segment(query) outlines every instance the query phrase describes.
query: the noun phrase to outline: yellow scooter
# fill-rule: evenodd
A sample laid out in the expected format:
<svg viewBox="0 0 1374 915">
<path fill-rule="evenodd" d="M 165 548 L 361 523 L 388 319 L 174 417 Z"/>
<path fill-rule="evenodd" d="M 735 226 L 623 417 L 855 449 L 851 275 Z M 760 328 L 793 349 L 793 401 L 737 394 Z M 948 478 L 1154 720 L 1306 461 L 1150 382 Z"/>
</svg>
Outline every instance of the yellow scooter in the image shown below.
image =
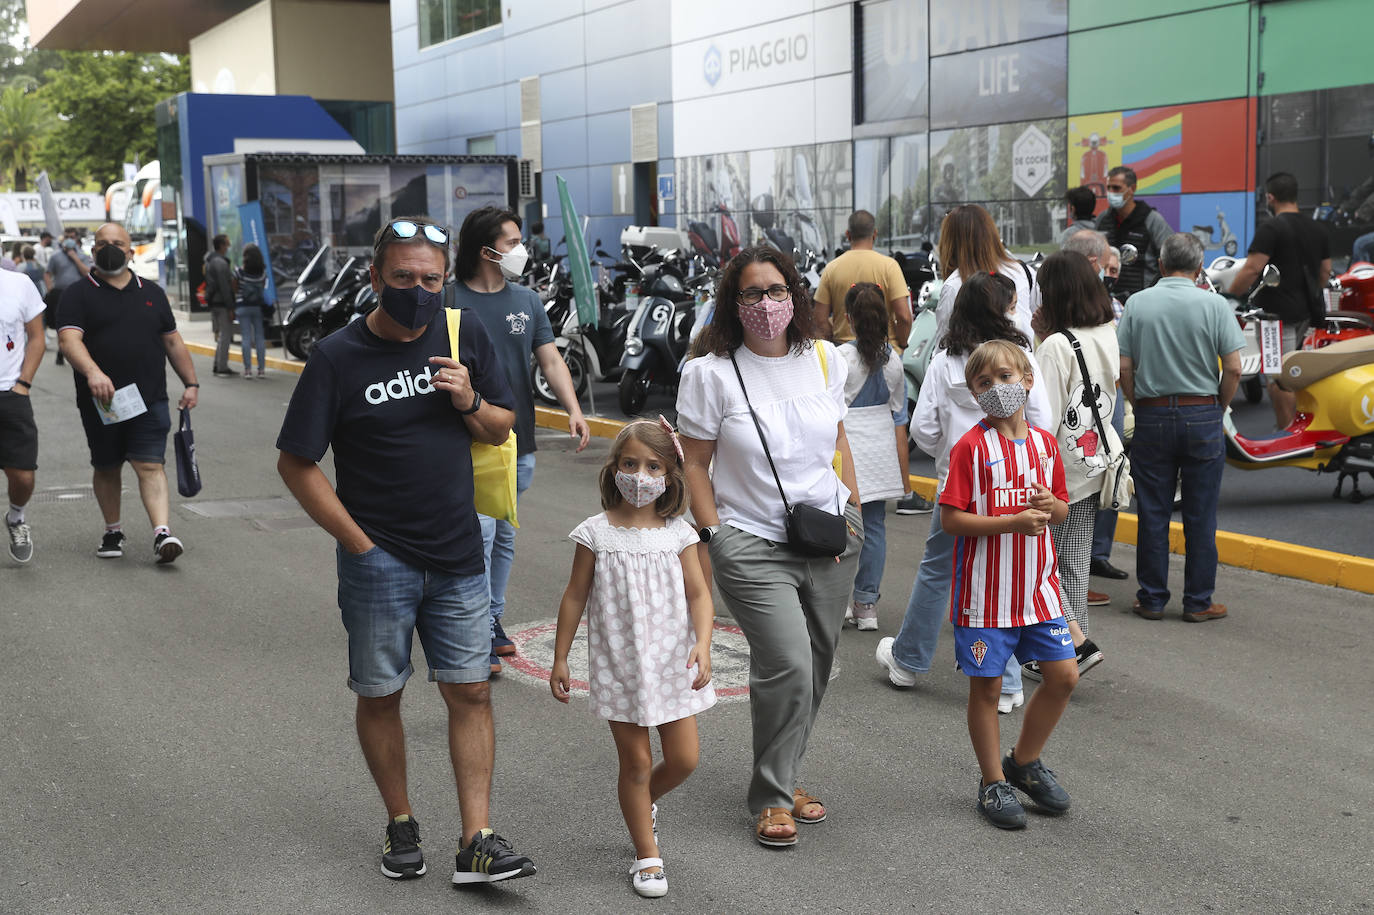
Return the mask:
<svg viewBox="0 0 1374 915">
<path fill-rule="evenodd" d="M 1249 470 L 1277 467 L 1302 467 L 1319 473 L 1332 472 L 1339 474 L 1332 498 L 1341 498 L 1345 478 L 1352 480 L 1351 502 L 1359 503 L 1365 498 L 1359 487 L 1359 473 L 1368 473 L 1374 478 L 1374 336 L 1363 336 L 1332 344 L 1318 350 L 1299 350 L 1283 356 L 1281 374 L 1274 380 L 1281 388 L 1297 394 L 1297 416 L 1291 424 L 1274 438 L 1251 439 L 1237 433 L 1228 411 L 1224 420 L 1228 464 Z"/>
</svg>

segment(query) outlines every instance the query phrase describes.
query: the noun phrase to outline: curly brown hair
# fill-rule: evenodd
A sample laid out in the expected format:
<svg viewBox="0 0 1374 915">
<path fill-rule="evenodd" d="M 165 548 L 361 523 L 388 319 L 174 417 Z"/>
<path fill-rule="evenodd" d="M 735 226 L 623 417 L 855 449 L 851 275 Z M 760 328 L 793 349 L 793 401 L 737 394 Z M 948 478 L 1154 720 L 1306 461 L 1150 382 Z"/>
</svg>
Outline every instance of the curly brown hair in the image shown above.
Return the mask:
<svg viewBox="0 0 1374 915">
<path fill-rule="evenodd" d="M 744 330 L 738 312 L 738 297 L 742 272 L 751 264 L 766 263 L 773 265 L 782 275 L 784 284 L 792 291 L 793 318 L 786 330 L 786 338 L 793 352 L 799 354 L 811 347 L 813 309 L 811 295 L 802 282 L 792 258 L 770 247 L 757 246 L 744 249 L 727 263 L 718 280 L 714 313 L 711 323 L 704 328 L 692 348 L 698 354 L 710 353 L 726 358 L 743 344 Z"/>
<path fill-rule="evenodd" d="M 600 471 L 598 479 L 602 508 L 608 510 L 618 506 L 624 499 L 615 482 L 615 476 L 620 458 L 626 442 L 633 439 L 645 445 L 658 457 L 666 469 L 666 489 L 655 502 L 655 512 L 662 518 L 675 518 L 685 513 L 689 502 L 688 488 L 684 469 L 671 436 L 659 423 L 647 420 L 639 420 L 625 425 L 615 439 L 609 455 Z"/>
</svg>

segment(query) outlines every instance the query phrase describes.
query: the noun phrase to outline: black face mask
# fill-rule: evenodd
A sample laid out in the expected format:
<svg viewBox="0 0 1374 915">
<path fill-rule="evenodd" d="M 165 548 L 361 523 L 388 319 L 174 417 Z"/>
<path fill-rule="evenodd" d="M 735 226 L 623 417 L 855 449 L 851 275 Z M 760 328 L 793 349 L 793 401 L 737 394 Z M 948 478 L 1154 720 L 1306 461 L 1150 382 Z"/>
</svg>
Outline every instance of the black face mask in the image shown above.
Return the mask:
<svg viewBox="0 0 1374 915">
<path fill-rule="evenodd" d="M 127 256 L 121 247 L 111 244 L 106 244 L 96 251 L 94 259 L 97 267 L 106 274 L 114 274 L 119 272 L 127 265 Z"/>
<path fill-rule="evenodd" d="M 1107 275 L 1103 277 L 1102 282 L 1110 294 L 1112 292 L 1117 281 L 1117 277 Z"/>
<path fill-rule="evenodd" d="M 437 313 L 442 303 L 442 293 L 429 292 L 420 285 L 408 288 L 398 288 L 383 284 L 380 295 L 380 306 L 385 313 L 399 324 L 412 330 L 427 326 Z"/>
</svg>

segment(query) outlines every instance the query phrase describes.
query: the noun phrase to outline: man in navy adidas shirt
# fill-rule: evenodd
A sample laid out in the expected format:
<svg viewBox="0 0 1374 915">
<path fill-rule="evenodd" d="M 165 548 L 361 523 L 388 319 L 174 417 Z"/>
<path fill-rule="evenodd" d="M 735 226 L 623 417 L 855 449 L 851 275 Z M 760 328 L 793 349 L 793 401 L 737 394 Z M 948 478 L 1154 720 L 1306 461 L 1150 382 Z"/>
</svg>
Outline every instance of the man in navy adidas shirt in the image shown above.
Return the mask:
<svg viewBox="0 0 1374 915">
<path fill-rule="evenodd" d="M 279 473 L 304 508 L 337 542 L 340 610 L 349 636 L 349 685 L 357 694 L 357 728 L 362 749 L 389 815 L 380 869 L 388 878 L 420 877 L 426 872 L 418 827 L 409 802 L 400 698 L 410 673 L 412 633 L 419 633 L 431 674 L 447 706 L 449 738 L 465 844 L 457 853 L 453 883 L 486 882 L 534 874 L 534 865 L 489 828 L 489 798 L 494 755 L 494 730 L 488 685 L 490 632 L 482 538 L 475 509 L 470 446 L 475 441 L 498 445 L 507 439 L 514 421 L 512 394 L 481 321 L 463 311 L 458 359 L 452 359 L 440 293 L 450 260 L 449 231 L 421 217 L 391 220 L 375 237 L 371 279 L 380 307 L 317 344 L 293 394 L 279 437 Z M 316 464 L 331 447 L 334 453 L 337 490 Z"/>
</svg>

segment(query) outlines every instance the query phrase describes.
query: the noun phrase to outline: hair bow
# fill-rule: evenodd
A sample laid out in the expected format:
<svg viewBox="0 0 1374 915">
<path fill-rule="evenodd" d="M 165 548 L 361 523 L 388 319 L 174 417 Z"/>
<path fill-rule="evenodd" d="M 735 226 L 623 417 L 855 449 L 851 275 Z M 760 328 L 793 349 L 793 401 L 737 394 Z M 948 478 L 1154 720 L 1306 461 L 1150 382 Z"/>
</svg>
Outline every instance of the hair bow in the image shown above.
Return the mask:
<svg viewBox="0 0 1374 915">
<path fill-rule="evenodd" d="M 658 418 L 658 422 L 661 427 L 669 436 L 672 442 L 680 463 L 685 463 L 684 453 L 678 435 L 668 420 L 661 413 Z"/>
</svg>

